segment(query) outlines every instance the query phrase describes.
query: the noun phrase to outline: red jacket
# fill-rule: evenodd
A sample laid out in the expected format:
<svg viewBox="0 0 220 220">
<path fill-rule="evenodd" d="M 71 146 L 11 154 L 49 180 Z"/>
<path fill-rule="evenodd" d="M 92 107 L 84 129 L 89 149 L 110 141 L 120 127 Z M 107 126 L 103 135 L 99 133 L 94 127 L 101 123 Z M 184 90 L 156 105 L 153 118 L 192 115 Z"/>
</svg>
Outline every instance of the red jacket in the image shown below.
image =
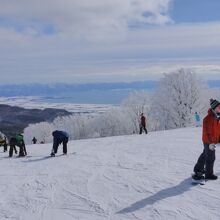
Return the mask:
<svg viewBox="0 0 220 220">
<path fill-rule="evenodd" d="M 141 118 L 141 123 L 139 123 L 143 126 L 146 126 L 146 120 L 145 116 L 142 115 Z"/>
<path fill-rule="evenodd" d="M 213 143 L 215 144 L 220 142 L 220 121 L 216 119 L 216 118 L 212 110 L 210 109 L 208 110 L 208 114 L 203 120 L 203 128 L 202 139 L 203 143 L 209 144 Z"/>
</svg>

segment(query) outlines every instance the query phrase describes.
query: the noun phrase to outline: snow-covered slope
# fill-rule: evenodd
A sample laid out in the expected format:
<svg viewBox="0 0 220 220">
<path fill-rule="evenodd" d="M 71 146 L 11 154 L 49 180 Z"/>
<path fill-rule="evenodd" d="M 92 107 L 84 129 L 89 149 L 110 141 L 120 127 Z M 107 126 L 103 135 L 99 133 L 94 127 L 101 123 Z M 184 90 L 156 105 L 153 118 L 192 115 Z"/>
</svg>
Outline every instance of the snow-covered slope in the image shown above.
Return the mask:
<svg viewBox="0 0 220 220">
<path fill-rule="evenodd" d="M 202 150 L 201 135 L 201 128 L 188 128 L 138 135 L 104 138 L 69 142 L 67 156 L 62 155 L 62 148 L 60 147 L 57 156 L 53 158 L 46 158 L 51 149 L 51 144 L 26 146 L 30 157 L 22 158 L 8 158 L 6 153 L 0 153 L 0 219 L 39 220 L 113 220 L 184 219 L 220 219 L 220 179 L 216 181 L 209 181 L 204 185 L 192 186 L 190 177 L 194 164 Z M 216 173 L 220 176 L 220 149 L 217 148 L 215 168 Z"/>
</svg>

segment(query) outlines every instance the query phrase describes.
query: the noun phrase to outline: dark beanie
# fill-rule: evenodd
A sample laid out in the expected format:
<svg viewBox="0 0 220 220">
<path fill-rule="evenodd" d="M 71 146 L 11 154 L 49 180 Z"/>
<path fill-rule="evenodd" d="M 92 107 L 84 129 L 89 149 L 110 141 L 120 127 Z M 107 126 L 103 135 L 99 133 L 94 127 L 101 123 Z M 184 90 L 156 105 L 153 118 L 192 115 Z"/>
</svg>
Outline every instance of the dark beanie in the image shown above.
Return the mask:
<svg viewBox="0 0 220 220">
<path fill-rule="evenodd" d="M 220 102 L 214 99 L 210 99 L 210 105 L 211 109 L 213 109 L 214 110 L 219 104 L 220 106 Z"/>
</svg>

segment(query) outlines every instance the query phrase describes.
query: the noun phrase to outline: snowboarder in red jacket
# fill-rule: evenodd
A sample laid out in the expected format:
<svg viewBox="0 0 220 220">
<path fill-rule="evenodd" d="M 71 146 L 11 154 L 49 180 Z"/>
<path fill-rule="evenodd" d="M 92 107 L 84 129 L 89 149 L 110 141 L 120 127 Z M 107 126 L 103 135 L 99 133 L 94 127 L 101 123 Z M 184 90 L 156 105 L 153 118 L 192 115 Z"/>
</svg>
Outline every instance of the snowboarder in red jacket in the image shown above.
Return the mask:
<svg viewBox="0 0 220 220">
<path fill-rule="evenodd" d="M 214 175 L 213 170 L 215 158 L 215 151 L 216 145 L 220 145 L 219 143 L 220 141 L 220 102 L 216 100 L 212 99 L 210 99 L 210 107 L 211 107 L 208 111 L 208 115 L 204 118 L 203 123 L 203 128 L 202 139 L 204 147 L 204 149 L 197 162 L 195 166 L 194 167 L 194 173 L 195 171 L 194 179 L 199 179 L 204 178 L 203 175 L 204 173 L 206 179 L 214 180 L 218 179 L 216 175 Z"/>
</svg>

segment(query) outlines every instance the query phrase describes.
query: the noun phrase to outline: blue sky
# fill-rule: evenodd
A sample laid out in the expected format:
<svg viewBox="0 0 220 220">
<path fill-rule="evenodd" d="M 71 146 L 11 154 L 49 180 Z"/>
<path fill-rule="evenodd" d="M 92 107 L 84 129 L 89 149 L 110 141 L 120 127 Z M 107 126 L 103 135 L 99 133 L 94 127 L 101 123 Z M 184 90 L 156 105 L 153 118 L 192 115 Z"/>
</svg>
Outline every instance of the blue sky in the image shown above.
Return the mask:
<svg viewBox="0 0 220 220">
<path fill-rule="evenodd" d="M 164 72 L 172 72 L 181 67 L 188 68 L 207 79 L 220 79 L 220 43 L 219 39 L 220 33 L 220 1 L 216 0 L 113 0 L 87 0 L 75 1 L 65 0 L 61 1 L 57 0 L 23 0 L 15 1 L 1 0 L 0 15 L 0 70 L 1 84 L 14 83 L 55 83 L 59 82 L 78 83 L 109 82 L 126 82 L 159 79 Z"/>
<path fill-rule="evenodd" d="M 190 22 L 188 23 L 195 22 L 200 22 L 198 23 L 205 22 L 211 22 L 220 21 L 220 15 L 219 11 L 220 7 L 220 1 L 218 0 L 175 0 L 174 2 L 173 0 L 173 5 L 170 14 L 173 20 L 177 23 Z"/>
</svg>

